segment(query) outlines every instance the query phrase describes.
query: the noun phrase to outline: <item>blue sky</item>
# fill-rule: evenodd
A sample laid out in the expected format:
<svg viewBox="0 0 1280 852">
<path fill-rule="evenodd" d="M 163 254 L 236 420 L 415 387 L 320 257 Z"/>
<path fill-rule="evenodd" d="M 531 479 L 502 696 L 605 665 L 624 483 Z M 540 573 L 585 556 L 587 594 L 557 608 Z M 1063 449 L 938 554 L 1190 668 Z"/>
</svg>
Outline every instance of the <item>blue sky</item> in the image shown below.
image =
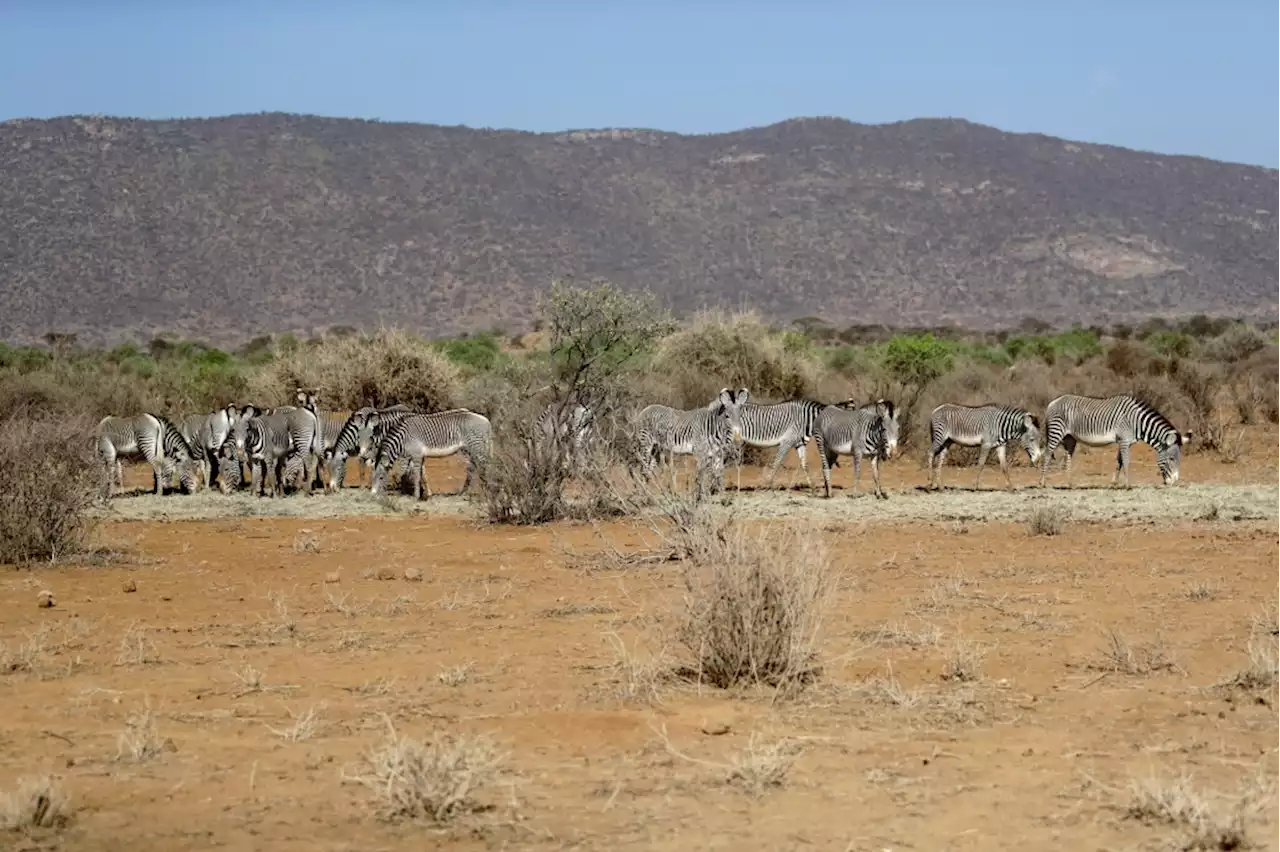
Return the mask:
<svg viewBox="0 0 1280 852">
<path fill-rule="evenodd" d="M 692 133 L 727 131 L 804 115 L 835 115 L 870 124 L 920 117 L 959 117 L 1007 129 L 1276 167 L 1278 156 L 1277 0 L 1049 2 L 780 2 L 576 0 L 367 2 L 123 0 L 0 0 L 0 119 L 94 113 L 147 117 L 200 116 L 272 110 L 541 131 L 626 125 Z"/>
</svg>

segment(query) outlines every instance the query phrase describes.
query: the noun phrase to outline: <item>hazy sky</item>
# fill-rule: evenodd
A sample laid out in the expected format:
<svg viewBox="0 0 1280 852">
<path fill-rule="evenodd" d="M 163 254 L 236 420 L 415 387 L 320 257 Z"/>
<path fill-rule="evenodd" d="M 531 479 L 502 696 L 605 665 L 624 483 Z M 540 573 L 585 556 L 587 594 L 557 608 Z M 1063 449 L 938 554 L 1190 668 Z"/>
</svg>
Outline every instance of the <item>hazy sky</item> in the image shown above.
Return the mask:
<svg viewBox="0 0 1280 852">
<path fill-rule="evenodd" d="M 920 117 L 959 117 L 1007 129 L 1276 167 L 1280 103 L 1277 0 L 1145 0 L 861 2 L 750 2 L 746 0 L 584 0 L 340 2 L 329 0 L 221 0 L 0 0 L 0 119 L 86 113 L 162 117 L 281 111 L 534 130 L 619 126 L 690 132 L 727 131 L 797 116 L 832 115 L 873 123 Z"/>
</svg>

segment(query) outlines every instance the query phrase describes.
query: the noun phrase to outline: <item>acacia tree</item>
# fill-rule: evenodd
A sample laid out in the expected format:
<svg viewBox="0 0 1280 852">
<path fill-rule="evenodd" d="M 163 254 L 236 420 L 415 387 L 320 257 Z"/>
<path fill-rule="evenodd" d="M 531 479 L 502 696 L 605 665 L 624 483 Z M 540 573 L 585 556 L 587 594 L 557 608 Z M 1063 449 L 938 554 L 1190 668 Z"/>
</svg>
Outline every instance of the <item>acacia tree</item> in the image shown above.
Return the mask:
<svg viewBox="0 0 1280 852">
<path fill-rule="evenodd" d="M 484 480 L 489 520 L 510 523 L 541 523 L 564 517 L 569 511 L 564 489 L 571 473 L 587 481 L 603 478 L 608 460 L 613 457 L 626 430 L 620 429 L 617 416 L 628 398 L 627 378 L 645 359 L 659 339 L 675 330 L 674 322 L 648 291 L 624 292 L 605 282 L 582 288 L 555 281 L 537 304 L 538 322 L 549 338 L 542 370 L 525 368 L 506 390 L 501 404 L 492 406 L 493 451 Z M 590 411 L 592 432 L 602 440 L 595 444 L 590 464 L 574 452 L 575 412 L 579 404 Z M 550 436 L 537 434 L 537 419 L 550 406 L 553 427 Z M 530 387 L 537 376 L 546 379 L 540 387 Z"/>
</svg>

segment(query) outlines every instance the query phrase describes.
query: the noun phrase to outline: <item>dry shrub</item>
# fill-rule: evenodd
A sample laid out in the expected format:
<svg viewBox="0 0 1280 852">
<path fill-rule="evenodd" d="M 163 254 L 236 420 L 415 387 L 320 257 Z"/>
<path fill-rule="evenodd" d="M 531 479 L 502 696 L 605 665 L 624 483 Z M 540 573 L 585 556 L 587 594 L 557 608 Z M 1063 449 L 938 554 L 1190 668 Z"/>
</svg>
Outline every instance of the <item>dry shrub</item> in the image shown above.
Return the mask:
<svg viewBox="0 0 1280 852">
<path fill-rule="evenodd" d="M 1129 378 L 1149 373 L 1149 365 L 1154 354 L 1150 348 L 1139 342 L 1131 340 L 1121 340 L 1109 347 L 1104 358 L 1107 368 L 1118 376 Z"/>
<path fill-rule="evenodd" d="M 1223 425 L 1217 416 L 1218 401 L 1221 389 L 1225 381 L 1224 370 L 1215 366 L 1177 358 L 1171 363 L 1169 375 L 1188 403 L 1191 416 L 1190 427 L 1197 437 L 1201 445 L 1208 449 L 1218 449 L 1223 439 Z M 1162 411 L 1166 417 L 1171 415 Z"/>
<path fill-rule="evenodd" d="M 33 829 L 53 829 L 61 827 L 70 821 L 72 809 L 70 799 L 59 783 L 52 777 L 46 775 L 38 777 L 25 777 L 20 779 L 16 790 L 0 794 L 0 831 L 29 831 Z"/>
<path fill-rule="evenodd" d="M 812 394 L 819 376 L 818 366 L 805 350 L 788 347 L 786 337 L 772 333 L 766 323 L 754 311 L 728 315 L 708 311 L 697 316 L 660 343 L 653 362 L 653 372 L 668 378 L 677 407 L 688 409 L 706 407 L 722 387 L 747 387 L 753 399 L 761 402 L 786 400 Z"/>
<path fill-rule="evenodd" d="M 1130 799 L 1124 810 L 1126 818 L 1149 824 L 1161 824 L 1171 826 L 1180 832 L 1176 848 L 1190 852 L 1211 852 L 1252 848 L 1256 838 L 1251 836 L 1249 829 L 1269 802 L 1275 802 L 1274 784 L 1262 774 L 1246 779 L 1235 795 L 1217 795 L 1197 790 L 1190 775 L 1184 773 L 1177 778 L 1165 779 L 1154 777 L 1132 783 L 1129 792 Z"/>
<path fill-rule="evenodd" d="M 803 687 L 821 673 L 817 661 L 823 618 L 833 595 L 833 580 L 825 545 L 817 528 L 800 529 L 796 525 L 764 526 L 751 533 L 739 522 L 713 519 L 710 508 L 704 504 L 688 511 L 677 534 L 685 543 L 685 606 L 678 623 L 677 637 L 693 658 L 687 672 L 698 680 L 722 688 L 763 684 L 787 692 Z"/>
<path fill-rule="evenodd" d="M 371 336 L 329 337 L 315 345 L 277 354 L 276 358 L 249 376 L 249 391 L 255 403 L 263 405 L 292 404 L 296 387 L 320 388 L 320 403 L 324 408 L 337 411 L 352 410 L 368 405 L 380 407 L 403 403 L 427 414 L 456 406 L 461 377 L 456 366 L 424 339 L 398 329 L 384 329 Z"/>
<path fill-rule="evenodd" d="M 95 420 L 107 415 L 127 416 L 145 411 L 165 411 L 165 400 L 148 388 L 139 377 L 116 373 L 110 364 L 103 364 L 100 370 L 89 371 L 66 368 L 55 364 L 44 370 L 30 373 L 4 376 L 0 381 L 0 411 L 7 412 L 23 411 L 32 416 L 66 417 L 81 414 Z"/>
<path fill-rule="evenodd" d="M 1233 363 L 1245 360 L 1268 347 L 1269 343 L 1266 335 L 1253 325 L 1242 323 L 1235 323 L 1220 335 L 1204 343 L 1201 349 L 1203 356 L 1209 359 L 1223 363 Z"/>
<path fill-rule="evenodd" d="M 1246 361 L 1233 365 L 1229 385 L 1233 404 L 1241 423 L 1249 425 L 1262 421 L 1276 422 L 1280 417 L 1280 371 L 1278 371 L 1277 350 L 1275 346 L 1270 346 L 1260 351 Z"/>
<path fill-rule="evenodd" d="M 426 744 L 398 734 L 387 718 L 388 738 L 381 747 L 367 753 L 363 759 L 364 773 L 349 779 L 365 786 L 373 796 L 379 817 L 390 821 L 423 820 L 444 823 L 464 813 L 481 810 L 474 795 L 495 779 L 504 757 L 487 738 L 436 732 Z"/>
<path fill-rule="evenodd" d="M 1070 517 L 1070 511 L 1064 506 L 1056 505 L 1038 507 L 1032 510 L 1026 522 L 1028 534 L 1034 536 L 1055 536 L 1061 534 L 1065 529 Z"/>
<path fill-rule="evenodd" d="M 0 563 L 19 563 L 56 560 L 83 551 L 92 528 L 88 512 L 94 503 L 102 474 L 93 446 L 93 424 L 85 417 L 64 418 L 47 415 L 30 416 L 19 410 L 0 422 L 0 468 L 6 476 L 0 491 Z"/>
</svg>

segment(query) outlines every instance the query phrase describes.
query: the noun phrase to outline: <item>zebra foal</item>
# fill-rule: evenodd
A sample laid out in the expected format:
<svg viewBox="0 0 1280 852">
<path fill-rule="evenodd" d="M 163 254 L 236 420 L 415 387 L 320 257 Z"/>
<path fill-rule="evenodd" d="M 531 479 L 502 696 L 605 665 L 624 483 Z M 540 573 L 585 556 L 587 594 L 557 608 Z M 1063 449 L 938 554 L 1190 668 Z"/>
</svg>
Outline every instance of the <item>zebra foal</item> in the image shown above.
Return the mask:
<svg viewBox="0 0 1280 852">
<path fill-rule="evenodd" d="M 1123 471 L 1126 489 L 1131 487 L 1129 470 L 1130 450 L 1133 443 L 1140 441 L 1149 445 L 1156 451 L 1158 469 L 1165 485 L 1174 485 L 1179 479 L 1182 447 L 1192 439 L 1192 432 L 1181 433 L 1150 404 L 1132 395 L 1124 394 L 1103 398 L 1074 395 L 1061 395 L 1048 403 L 1045 420 L 1046 442 L 1041 467 L 1040 486 L 1044 488 L 1050 459 L 1057 446 L 1061 445 L 1067 453 L 1066 465 L 1067 485 L 1071 483 L 1071 460 L 1078 442 L 1094 448 L 1117 444 L 1117 465 L 1111 484 L 1116 485 Z"/>
<path fill-rule="evenodd" d="M 1026 451 L 1032 465 L 1038 464 L 1042 452 L 1040 447 L 1041 435 L 1038 418 L 1021 408 L 991 404 L 972 406 L 945 403 L 933 409 L 930 419 L 931 444 L 928 458 L 931 488 L 940 489 L 942 470 L 949 447 L 953 444 L 968 447 L 980 446 L 975 489 L 980 488 L 981 477 L 991 449 L 995 449 L 1000 468 L 1010 489 L 1013 489 L 1005 446 L 1016 439 Z"/>
</svg>

